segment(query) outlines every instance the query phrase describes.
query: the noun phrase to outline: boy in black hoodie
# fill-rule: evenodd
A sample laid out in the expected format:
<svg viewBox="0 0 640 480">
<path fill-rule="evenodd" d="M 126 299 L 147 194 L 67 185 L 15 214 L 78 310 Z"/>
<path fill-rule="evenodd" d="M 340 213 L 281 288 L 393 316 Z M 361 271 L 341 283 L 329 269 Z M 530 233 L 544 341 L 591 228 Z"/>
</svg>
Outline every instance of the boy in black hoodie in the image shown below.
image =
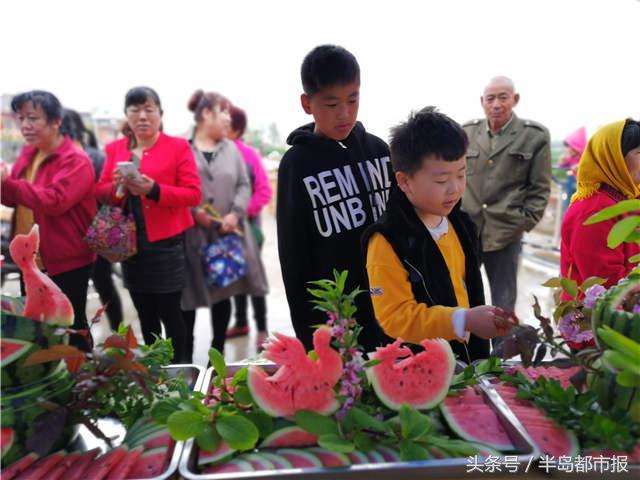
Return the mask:
<svg viewBox="0 0 640 480">
<path fill-rule="evenodd" d="M 361 123 L 356 121 L 359 104 L 360 73 L 357 61 L 351 53 L 339 46 L 323 45 L 315 48 L 305 57 L 301 69 L 303 91 L 300 101 L 305 112 L 312 115 L 315 122 L 296 129 L 286 140 L 292 147 L 286 152 L 280 164 L 278 176 L 277 209 L 278 243 L 281 267 L 293 325 L 297 336 L 308 350 L 312 348 L 313 325 L 326 323 L 326 314 L 313 309 L 308 290 L 310 281 L 333 277 L 333 269 L 348 270 L 347 292 L 365 284 L 365 276 L 359 241 L 364 230 L 383 214 L 394 177 L 391 168 L 388 147 L 384 141 L 366 132 Z M 356 298 L 356 320 L 364 327 L 359 342 L 370 352 L 381 341 L 381 331 L 375 320 L 369 296 L 363 293 Z"/>
</svg>

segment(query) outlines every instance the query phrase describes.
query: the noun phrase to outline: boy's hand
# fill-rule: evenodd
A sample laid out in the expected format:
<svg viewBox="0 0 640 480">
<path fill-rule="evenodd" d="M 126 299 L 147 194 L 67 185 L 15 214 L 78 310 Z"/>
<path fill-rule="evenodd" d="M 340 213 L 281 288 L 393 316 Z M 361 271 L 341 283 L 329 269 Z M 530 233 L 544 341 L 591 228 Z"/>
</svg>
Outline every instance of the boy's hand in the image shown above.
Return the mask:
<svg viewBox="0 0 640 480">
<path fill-rule="evenodd" d="M 203 209 L 199 208 L 194 212 L 194 218 L 197 224 L 202 227 L 207 229 L 211 228 L 213 221 L 212 217 Z"/>
<path fill-rule="evenodd" d="M 490 339 L 508 334 L 511 329 L 516 323 L 501 309 L 491 306 L 479 306 L 468 310 L 466 314 L 466 330 L 483 339 Z"/>
<path fill-rule="evenodd" d="M 229 212 L 222 220 L 221 231 L 226 234 L 234 232 L 237 228 L 239 219 L 235 214 Z"/>
</svg>

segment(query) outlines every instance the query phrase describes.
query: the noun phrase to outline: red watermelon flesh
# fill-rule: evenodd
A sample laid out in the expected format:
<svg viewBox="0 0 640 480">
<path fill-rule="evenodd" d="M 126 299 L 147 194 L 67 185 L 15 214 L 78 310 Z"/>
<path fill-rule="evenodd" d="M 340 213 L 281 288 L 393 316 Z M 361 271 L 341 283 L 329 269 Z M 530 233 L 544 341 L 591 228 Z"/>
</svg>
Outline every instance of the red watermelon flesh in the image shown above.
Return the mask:
<svg viewBox="0 0 640 480">
<path fill-rule="evenodd" d="M 140 456 L 144 450 L 141 448 L 136 448 L 126 453 L 125 457 L 116 465 L 111 470 L 106 478 L 108 480 L 120 480 L 128 478 L 129 472 L 130 472 Z"/>
<path fill-rule="evenodd" d="M 218 463 L 227 458 L 231 456 L 235 451 L 225 442 L 221 440 L 220 444 L 216 450 L 212 451 L 198 450 L 198 459 L 197 463 L 199 466 L 213 464 Z"/>
<path fill-rule="evenodd" d="M 0 430 L 0 438 L 1 452 L 1 456 L 4 457 L 5 453 L 10 449 L 13 444 L 15 436 L 15 433 L 12 427 L 2 427 Z"/>
<path fill-rule="evenodd" d="M 166 447 L 161 447 L 144 452 L 141 454 L 137 461 L 129 472 L 128 478 L 150 478 L 160 475 L 165 470 L 168 458 L 167 454 L 168 450 Z"/>
<path fill-rule="evenodd" d="M 396 462 L 400 461 L 400 455 L 398 451 L 386 446 L 378 446 L 375 450 L 381 455 L 385 462 Z"/>
<path fill-rule="evenodd" d="M 127 449 L 123 447 L 118 447 L 111 450 L 94 460 L 83 475 L 84 478 L 95 480 L 101 480 L 105 478 L 115 466 L 119 464 L 128 453 Z"/>
<path fill-rule="evenodd" d="M 337 467 L 342 467 L 349 466 L 351 463 L 348 457 L 342 453 L 336 452 L 331 451 L 327 449 L 319 447 L 313 447 L 307 449 L 308 452 L 313 454 L 319 458 L 322 463 L 324 467 L 332 468 Z"/>
<path fill-rule="evenodd" d="M 76 480 L 85 479 L 84 473 L 89 467 L 89 466 L 93 461 L 100 453 L 100 448 L 95 448 L 86 452 L 79 457 L 76 462 L 71 465 L 65 475 L 65 480 Z"/>
<path fill-rule="evenodd" d="M 57 480 L 63 477 L 65 473 L 76 460 L 81 456 L 81 452 L 73 452 L 66 455 L 47 476 L 46 480 Z"/>
<path fill-rule="evenodd" d="M 380 400 L 388 407 L 397 412 L 402 404 L 407 404 L 417 409 L 430 409 L 439 404 L 447 395 L 455 367 L 455 357 L 448 342 L 442 339 L 426 340 L 420 342 L 425 350 L 415 355 L 410 349 L 401 346 L 403 340 L 398 338 L 395 342 L 384 347 L 378 347 L 375 352 L 368 354 L 371 359 L 382 360 L 378 364 L 366 369 L 367 376 Z"/>
<path fill-rule="evenodd" d="M 307 432 L 298 426 L 290 426 L 279 429 L 267 436 L 259 446 L 261 448 L 274 448 L 301 447 L 317 445 L 318 435 Z"/>
<path fill-rule="evenodd" d="M 350 461 L 352 465 L 365 464 L 367 464 L 371 462 L 365 453 L 358 451 L 353 451 L 346 454 Z"/>
<path fill-rule="evenodd" d="M 291 464 L 288 460 L 281 456 L 274 453 L 268 452 L 261 452 L 260 455 L 267 459 L 273 464 L 275 468 L 281 470 L 293 468 Z"/>
<path fill-rule="evenodd" d="M 220 465 L 216 465 L 209 467 L 202 472 L 202 474 L 225 473 L 250 472 L 254 471 L 252 466 L 249 462 L 239 459 L 235 459 Z"/>
<path fill-rule="evenodd" d="M 63 459 L 66 454 L 64 451 L 59 451 L 41 459 L 35 463 L 27 470 L 23 471 L 20 475 L 16 477 L 16 480 L 38 480 L 47 478 L 47 474 L 54 469 L 57 464 Z"/>
<path fill-rule="evenodd" d="M 481 392 L 469 385 L 462 394 L 454 397 L 447 397 L 440 406 L 441 411 L 450 428 L 460 437 L 468 441 L 486 444 L 500 450 L 513 450 L 514 446 L 496 413 L 489 405 L 484 402 Z"/>
<path fill-rule="evenodd" d="M 509 368 L 508 373 L 513 374 L 518 371 L 522 372 L 526 376 L 533 381 L 534 381 L 541 376 L 552 379 L 558 380 L 563 388 L 568 388 L 571 384 L 570 378 L 580 371 L 582 367 L 576 366 L 563 369 L 554 366 L 548 367 L 530 367 L 526 368 L 520 365 Z"/>
<path fill-rule="evenodd" d="M 293 468 L 322 468 L 322 463 L 318 457 L 302 449 L 281 449 L 276 451 L 277 454 L 282 456 L 292 464 Z"/>
<path fill-rule="evenodd" d="M 160 447 L 167 447 L 170 451 L 176 442 L 171 438 L 170 433 L 166 432 L 162 432 L 155 435 L 150 438 L 143 443 L 143 448 L 145 451 Z"/>
<path fill-rule="evenodd" d="M 543 412 L 536 407 L 524 401 L 515 399 L 517 389 L 512 386 L 503 384 L 495 387 L 509 407 L 513 406 L 512 411 L 527 431 L 541 452 L 558 457 L 559 456 L 576 456 L 579 452 L 579 444 L 574 434 L 558 425 L 553 421 L 545 417 Z"/>
<path fill-rule="evenodd" d="M 9 338 L 2 338 L 0 341 L 0 367 L 4 367 L 8 365 L 24 355 L 33 345 L 31 342 L 24 340 Z"/>
<path fill-rule="evenodd" d="M 74 319 L 73 308 L 69 299 L 53 281 L 50 277 L 43 273 L 38 267 L 35 260 L 39 247 L 39 228 L 37 224 L 32 227 L 29 234 L 24 235 L 20 234 L 15 236 L 9 245 L 11 256 L 21 270 L 26 292 L 26 299 L 23 314 L 27 318 L 63 326 L 71 326 Z"/>
<path fill-rule="evenodd" d="M 259 366 L 253 365 L 249 368 L 248 385 L 256 405 L 268 414 L 275 417 L 291 417 L 299 410 L 309 410 L 325 415 L 331 414 L 338 408 L 339 404 L 335 397 L 334 387 L 338 382 L 342 374 L 342 359 L 338 352 L 331 347 L 332 335 L 330 329 L 325 327 L 316 329 L 313 336 L 314 349 L 317 361 L 307 355 L 303 345 L 297 338 L 289 337 L 278 333 L 266 343 L 264 353 L 266 358 L 280 365 L 275 374 L 270 376 Z"/>
<path fill-rule="evenodd" d="M 367 452 L 366 451 L 367 459 L 368 457 L 370 463 L 384 463 L 387 461 L 382 455 L 382 454 L 375 450 L 371 450 Z"/>
<path fill-rule="evenodd" d="M 0 477 L 3 480 L 12 480 L 18 475 L 29 468 L 33 464 L 38 460 L 38 455 L 32 452 L 18 460 L 9 466 L 2 470 Z"/>
</svg>

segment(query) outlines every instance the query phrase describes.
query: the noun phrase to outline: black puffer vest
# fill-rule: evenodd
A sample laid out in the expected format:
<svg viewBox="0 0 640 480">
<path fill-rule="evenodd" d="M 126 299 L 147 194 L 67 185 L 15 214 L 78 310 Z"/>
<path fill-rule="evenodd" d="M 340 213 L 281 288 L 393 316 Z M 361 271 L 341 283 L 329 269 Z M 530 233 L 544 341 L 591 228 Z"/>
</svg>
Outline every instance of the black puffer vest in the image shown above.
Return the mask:
<svg viewBox="0 0 640 480">
<path fill-rule="evenodd" d="M 439 305 L 453 307 L 458 305 L 447 265 L 435 241 L 416 213 L 406 196 L 399 188 L 395 187 L 391 192 L 385 214 L 365 231 L 362 237 L 362 249 L 366 256 L 367 248 L 370 237 L 377 232 L 381 233 L 390 244 L 405 268 L 416 300 L 429 306 Z M 459 202 L 448 216 L 449 223 L 455 229 L 465 255 L 465 282 L 471 307 L 485 304 L 483 284 L 479 264 L 479 241 L 475 226 L 467 214 L 461 211 Z M 467 346 L 470 360 L 483 359 L 489 357 L 489 342 L 472 335 Z M 469 361 L 464 344 L 457 341 L 450 341 L 451 347 L 459 359 L 465 362 Z"/>
</svg>

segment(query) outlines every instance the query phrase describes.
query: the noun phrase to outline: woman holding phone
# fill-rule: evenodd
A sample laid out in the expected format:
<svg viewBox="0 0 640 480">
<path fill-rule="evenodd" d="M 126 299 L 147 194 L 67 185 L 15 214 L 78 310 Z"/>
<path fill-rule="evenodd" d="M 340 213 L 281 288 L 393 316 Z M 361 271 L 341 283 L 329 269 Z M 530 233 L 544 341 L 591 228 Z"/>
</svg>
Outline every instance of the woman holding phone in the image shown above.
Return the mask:
<svg viewBox="0 0 640 480">
<path fill-rule="evenodd" d="M 161 322 L 174 347 L 174 362 L 185 362 L 185 329 L 180 306 L 180 299 L 185 280 L 184 231 L 194 224 L 190 209 L 200 203 L 200 181 L 191 148 L 186 140 L 166 135 L 162 131 L 162 109 L 159 95 L 150 87 L 135 87 L 128 91 L 125 97 L 126 122 L 123 129 L 125 137 L 107 145 L 105 165 L 97 189 L 97 198 L 101 200 L 107 198 L 111 204 L 121 204 L 124 198 L 135 218 L 138 252 L 122 263 L 124 284 L 128 289 L 138 314 L 145 343 L 150 345 L 161 332 Z M 131 162 L 121 169 L 118 162 Z"/>
</svg>

